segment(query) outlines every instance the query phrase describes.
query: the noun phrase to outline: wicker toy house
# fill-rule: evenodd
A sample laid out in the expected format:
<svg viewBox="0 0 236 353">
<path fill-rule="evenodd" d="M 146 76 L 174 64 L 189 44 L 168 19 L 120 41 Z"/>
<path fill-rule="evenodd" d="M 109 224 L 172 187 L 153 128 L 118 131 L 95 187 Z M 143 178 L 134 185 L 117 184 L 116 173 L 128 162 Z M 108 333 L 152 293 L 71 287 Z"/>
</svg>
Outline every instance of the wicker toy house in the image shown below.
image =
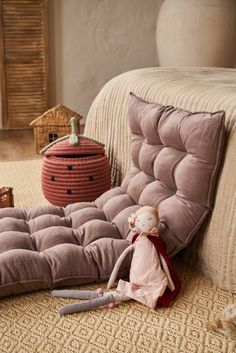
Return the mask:
<svg viewBox="0 0 236 353">
<path fill-rule="evenodd" d="M 70 120 L 73 116 L 77 119 L 78 131 L 80 131 L 80 119 L 82 119 L 81 115 L 77 113 L 62 105 L 57 105 L 57 106 L 47 111 L 29 124 L 34 128 L 34 136 L 37 154 L 44 147 L 55 140 L 61 137 L 69 134 L 71 130 Z"/>
</svg>

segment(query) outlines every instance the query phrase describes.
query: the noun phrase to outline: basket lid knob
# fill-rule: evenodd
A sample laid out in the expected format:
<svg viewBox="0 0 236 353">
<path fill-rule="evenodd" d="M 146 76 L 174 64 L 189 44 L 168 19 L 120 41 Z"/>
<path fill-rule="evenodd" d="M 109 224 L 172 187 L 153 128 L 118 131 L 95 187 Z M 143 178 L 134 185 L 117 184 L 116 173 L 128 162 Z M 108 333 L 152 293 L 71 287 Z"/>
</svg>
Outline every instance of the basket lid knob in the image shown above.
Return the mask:
<svg viewBox="0 0 236 353">
<path fill-rule="evenodd" d="M 69 137 L 69 142 L 71 145 L 75 145 L 79 144 L 79 134 L 78 129 L 77 122 L 75 117 L 73 117 L 70 119 L 71 127 L 71 133 Z"/>
<path fill-rule="evenodd" d="M 45 153 L 49 155 L 49 154 L 53 154 L 51 147 L 55 150 L 59 150 L 60 148 L 61 143 L 63 144 L 63 148 L 69 149 L 71 154 L 75 154 L 81 149 L 81 151 L 84 150 L 85 144 L 84 146 L 85 141 L 90 142 L 90 147 L 93 143 L 97 144 L 96 151 L 99 145 L 101 147 L 99 148 L 104 148 L 104 144 L 94 139 L 79 134 L 77 122 L 77 120 L 74 116 L 70 119 L 71 127 L 71 134 L 59 138 L 53 141 L 46 146 L 42 149 L 40 151 L 41 154 Z M 100 150 L 96 152 L 101 153 L 101 149 L 99 149 Z M 68 152 L 64 151 L 64 154 L 68 154 Z M 82 145 L 80 149 L 81 142 L 83 144 Z M 72 152 L 73 149 L 73 153 Z"/>
</svg>

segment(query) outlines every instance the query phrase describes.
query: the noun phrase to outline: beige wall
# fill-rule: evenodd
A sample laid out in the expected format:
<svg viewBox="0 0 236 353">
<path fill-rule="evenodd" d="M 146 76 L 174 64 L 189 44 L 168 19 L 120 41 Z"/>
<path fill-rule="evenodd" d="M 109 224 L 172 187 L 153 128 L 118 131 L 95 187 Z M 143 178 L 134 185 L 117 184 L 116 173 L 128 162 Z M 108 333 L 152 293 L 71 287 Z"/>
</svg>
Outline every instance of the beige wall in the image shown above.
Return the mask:
<svg viewBox="0 0 236 353">
<path fill-rule="evenodd" d="M 133 69 L 157 65 L 157 59 L 155 39 L 155 34 L 157 14 L 163 0 L 49 0 L 49 79 L 50 107 L 61 103 L 85 116 L 93 100 L 104 84 L 113 77 L 123 72 Z"/>
<path fill-rule="evenodd" d="M 165 0 L 158 17 L 157 28 L 157 41 L 158 55 L 160 66 L 177 67 L 234 67 L 236 55 L 236 0 Z M 173 19 L 179 19 L 175 22 Z"/>
</svg>

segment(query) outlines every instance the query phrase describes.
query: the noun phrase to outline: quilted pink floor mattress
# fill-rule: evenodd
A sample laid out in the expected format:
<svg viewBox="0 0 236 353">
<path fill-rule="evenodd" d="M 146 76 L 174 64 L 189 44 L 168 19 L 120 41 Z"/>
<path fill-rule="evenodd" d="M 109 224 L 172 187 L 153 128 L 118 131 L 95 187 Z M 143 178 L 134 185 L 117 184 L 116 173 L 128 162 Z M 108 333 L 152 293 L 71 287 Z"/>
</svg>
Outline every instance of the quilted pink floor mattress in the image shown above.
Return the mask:
<svg viewBox="0 0 236 353">
<path fill-rule="evenodd" d="M 51 288 L 107 280 L 118 257 L 129 244 L 126 238 L 128 228 L 127 217 L 141 206 L 147 205 L 158 208 L 160 220 L 159 230 L 167 245 L 168 253 L 172 256 L 188 245 L 213 206 L 213 196 L 224 145 L 224 112 L 208 113 L 193 113 L 169 106 L 146 102 L 132 94 L 129 103 L 129 119 L 132 136 L 131 149 L 133 166 L 120 187 L 109 190 L 92 203 L 79 202 L 63 208 L 53 206 L 39 207 L 28 209 L 14 209 L 8 208 L 0 210 L 0 297 L 40 289 Z M 131 259 L 128 256 L 119 273 L 119 277 L 127 275 Z"/>
</svg>

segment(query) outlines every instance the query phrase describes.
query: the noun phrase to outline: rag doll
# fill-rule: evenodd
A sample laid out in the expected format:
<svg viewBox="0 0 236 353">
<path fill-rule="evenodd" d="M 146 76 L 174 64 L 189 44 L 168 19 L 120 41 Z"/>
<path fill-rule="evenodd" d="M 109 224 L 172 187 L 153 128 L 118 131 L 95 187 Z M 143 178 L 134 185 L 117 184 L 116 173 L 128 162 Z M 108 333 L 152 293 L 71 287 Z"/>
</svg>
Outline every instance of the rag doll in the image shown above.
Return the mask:
<svg viewBox="0 0 236 353">
<path fill-rule="evenodd" d="M 208 331 L 212 331 L 220 333 L 227 337 L 236 339 L 236 304 L 229 304 L 224 310 L 221 317 L 212 322 L 207 323 L 206 327 Z"/>
<path fill-rule="evenodd" d="M 127 301 L 133 299 L 153 309 L 158 305 L 168 306 L 178 293 L 181 287 L 180 280 L 171 263 L 166 251 L 166 247 L 164 242 L 159 235 L 157 228 L 159 221 L 157 210 L 148 206 L 144 206 L 128 218 L 129 226 L 129 231 L 127 239 L 131 244 L 124 251 L 119 257 L 111 274 L 107 287 L 109 289 L 112 287 L 116 279 L 120 266 L 128 253 L 133 252 L 130 270 L 129 281 L 119 280 L 116 290 L 104 293 L 102 289 L 98 287 L 97 291 L 69 290 L 53 290 L 52 295 L 59 297 L 64 297 L 82 299 L 89 299 L 89 300 L 74 304 L 66 305 L 59 310 L 60 315 L 89 310 L 106 305 L 112 308 L 116 302 Z"/>
</svg>

